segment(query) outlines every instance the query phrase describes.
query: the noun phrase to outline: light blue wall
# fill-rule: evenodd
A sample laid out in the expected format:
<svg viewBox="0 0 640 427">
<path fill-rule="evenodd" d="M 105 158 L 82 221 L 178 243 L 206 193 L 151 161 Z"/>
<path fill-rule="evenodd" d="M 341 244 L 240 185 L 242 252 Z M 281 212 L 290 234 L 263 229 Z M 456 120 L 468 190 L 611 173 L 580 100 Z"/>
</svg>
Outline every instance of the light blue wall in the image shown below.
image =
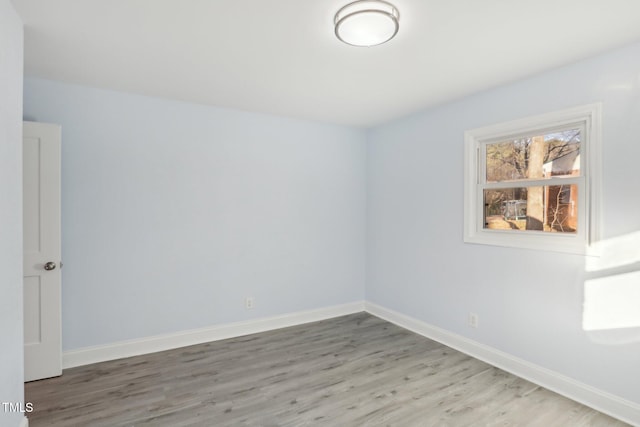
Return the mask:
<svg viewBox="0 0 640 427">
<path fill-rule="evenodd" d="M 369 134 L 368 159 L 368 207 L 367 300 L 485 344 L 640 404 L 640 328 L 587 332 L 582 329 L 584 282 L 590 277 L 611 275 L 639 269 L 640 256 L 633 263 L 613 270 L 587 273 L 585 268 L 586 258 L 579 256 L 467 244 L 463 244 L 463 135 L 465 130 L 597 101 L 603 101 L 603 232 L 605 239 L 640 232 L 640 199 L 638 163 L 640 156 L 640 45 L 636 44 L 598 57 L 425 111 L 372 130 Z M 479 314 L 479 329 L 472 329 L 466 325 L 469 311 Z"/>
<path fill-rule="evenodd" d="M 0 345 L 0 402 L 19 403 L 24 400 L 23 385 L 24 378 L 23 359 L 23 322 L 22 271 L 23 267 L 22 242 L 22 131 L 21 115 L 22 109 L 22 94 L 23 34 L 22 23 L 9 0 L 0 0 L 0 326 L 1 330 Z M 24 416 L 20 412 L 6 412 L 3 405 L 0 409 L 0 426 L 18 426 Z"/>
<path fill-rule="evenodd" d="M 25 82 L 25 119 L 62 124 L 63 308 L 63 350 L 71 349 L 359 301 L 364 298 L 365 214 L 365 133 L 360 130 L 183 103 L 28 78 Z M 244 309 L 245 295 L 255 298 L 254 310 Z"/>
</svg>

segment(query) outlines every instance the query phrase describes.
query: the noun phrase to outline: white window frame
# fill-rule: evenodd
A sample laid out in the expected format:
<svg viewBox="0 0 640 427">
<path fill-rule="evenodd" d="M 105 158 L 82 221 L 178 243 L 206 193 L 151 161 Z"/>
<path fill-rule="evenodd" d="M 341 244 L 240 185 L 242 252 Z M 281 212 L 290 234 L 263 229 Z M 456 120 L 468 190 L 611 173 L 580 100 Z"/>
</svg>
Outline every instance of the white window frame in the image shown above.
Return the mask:
<svg viewBox="0 0 640 427">
<path fill-rule="evenodd" d="M 599 239 L 600 234 L 601 190 L 601 103 L 594 103 L 568 109 L 465 131 L 464 242 L 482 244 L 580 254 L 594 254 L 594 245 Z M 581 172 L 580 177 L 562 178 L 567 184 L 578 184 L 578 228 L 576 233 L 554 233 L 538 231 L 492 230 L 484 228 L 484 201 L 483 190 L 497 186 L 504 188 L 512 186 L 521 187 L 524 182 L 513 182 L 494 184 L 486 183 L 485 165 L 487 144 L 523 137 L 527 137 L 570 128 L 579 128 L 582 133 L 580 149 Z M 548 179 L 542 179 L 538 181 L 526 181 L 526 186 L 535 185 L 556 185 Z"/>
</svg>

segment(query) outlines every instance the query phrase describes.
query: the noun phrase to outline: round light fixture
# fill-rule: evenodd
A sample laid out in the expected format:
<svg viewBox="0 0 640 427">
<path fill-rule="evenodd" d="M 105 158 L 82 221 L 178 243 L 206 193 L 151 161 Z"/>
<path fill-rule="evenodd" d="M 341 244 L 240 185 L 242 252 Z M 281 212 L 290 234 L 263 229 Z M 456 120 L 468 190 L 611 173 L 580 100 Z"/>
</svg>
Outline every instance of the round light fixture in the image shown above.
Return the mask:
<svg viewBox="0 0 640 427">
<path fill-rule="evenodd" d="M 341 8 L 336 14 L 334 19 L 335 29 L 335 34 L 339 40 L 350 45 L 366 47 L 382 44 L 390 40 L 397 34 L 399 27 L 399 11 L 391 4 L 382 0 L 359 0 L 348 4 Z"/>
</svg>

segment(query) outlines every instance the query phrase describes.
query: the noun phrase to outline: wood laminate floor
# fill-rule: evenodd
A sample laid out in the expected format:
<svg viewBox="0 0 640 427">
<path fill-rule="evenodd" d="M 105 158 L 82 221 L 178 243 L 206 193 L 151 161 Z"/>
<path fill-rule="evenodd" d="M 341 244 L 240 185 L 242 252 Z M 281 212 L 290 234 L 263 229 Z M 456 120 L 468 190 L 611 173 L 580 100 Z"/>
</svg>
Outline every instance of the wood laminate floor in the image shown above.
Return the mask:
<svg viewBox="0 0 640 427">
<path fill-rule="evenodd" d="M 25 386 L 26 401 L 33 403 L 35 410 L 29 416 L 30 426 L 318 426 L 562 426 L 622 426 L 626 425 L 607 416 L 454 350 L 365 313 L 360 313 L 329 320 L 231 339 L 65 370 L 61 377 L 29 383 Z"/>
</svg>

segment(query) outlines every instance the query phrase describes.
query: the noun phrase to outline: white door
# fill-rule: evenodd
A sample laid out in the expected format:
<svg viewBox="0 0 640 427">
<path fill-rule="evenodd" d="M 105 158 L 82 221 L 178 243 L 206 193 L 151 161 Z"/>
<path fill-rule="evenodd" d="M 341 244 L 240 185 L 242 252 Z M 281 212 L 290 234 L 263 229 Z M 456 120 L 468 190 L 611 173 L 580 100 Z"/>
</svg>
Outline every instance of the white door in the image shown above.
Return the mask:
<svg viewBox="0 0 640 427">
<path fill-rule="evenodd" d="M 24 281 L 24 331 L 25 381 L 29 381 L 61 375 L 61 239 L 61 127 L 57 125 L 29 122 L 24 122 L 23 131 L 23 203 Z"/>
</svg>

